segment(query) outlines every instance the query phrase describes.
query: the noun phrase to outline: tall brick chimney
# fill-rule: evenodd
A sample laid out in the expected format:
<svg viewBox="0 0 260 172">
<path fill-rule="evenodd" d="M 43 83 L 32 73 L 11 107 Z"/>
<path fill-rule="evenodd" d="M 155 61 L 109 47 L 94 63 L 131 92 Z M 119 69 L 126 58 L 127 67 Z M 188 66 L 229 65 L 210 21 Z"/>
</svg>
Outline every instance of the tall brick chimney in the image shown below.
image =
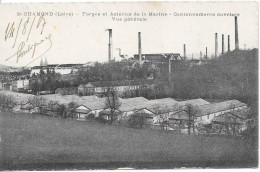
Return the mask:
<svg viewBox="0 0 260 172">
<path fill-rule="evenodd" d="M 206 49 L 206 56 L 205 54 L 206 60 L 208 58 L 207 51 L 207 46 Z"/>
<path fill-rule="evenodd" d="M 141 32 L 138 32 L 138 49 L 139 59 L 139 63 L 141 67 L 142 65 L 142 53 L 141 40 Z"/>
<path fill-rule="evenodd" d="M 184 48 L 184 60 L 186 60 L 186 45 L 184 43 L 183 47 L 184 45 L 183 50 Z"/>
<path fill-rule="evenodd" d="M 239 44 L 238 31 L 238 27 L 237 16 L 235 16 L 235 49 L 239 49 Z"/>
<path fill-rule="evenodd" d="M 224 34 L 222 34 L 222 54 L 224 54 L 225 50 L 225 49 L 224 46 L 225 48 L 224 43 Z"/>
<path fill-rule="evenodd" d="M 113 55 L 112 46 L 112 29 L 108 29 L 109 33 L 109 38 L 108 51 L 108 61 L 110 62 Z"/>
<path fill-rule="evenodd" d="M 228 53 L 230 50 L 230 35 L 228 35 Z"/>
<path fill-rule="evenodd" d="M 215 33 L 215 58 L 217 58 L 218 54 L 218 35 L 219 34 Z"/>
</svg>

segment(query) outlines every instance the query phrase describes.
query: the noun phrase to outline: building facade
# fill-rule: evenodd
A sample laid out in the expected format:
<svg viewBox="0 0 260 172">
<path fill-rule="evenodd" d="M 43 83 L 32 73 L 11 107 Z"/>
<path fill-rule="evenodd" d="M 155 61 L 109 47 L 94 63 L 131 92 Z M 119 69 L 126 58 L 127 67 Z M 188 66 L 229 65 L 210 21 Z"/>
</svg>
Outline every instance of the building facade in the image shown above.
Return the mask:
<svg viewBox="0 0 260 172">
<path fill-rule="evenodd" d="M 118 94 L 121 95 L 125 92 L 129 91 L 133 91 L 149 89 L 154 89 L 155 87 L 155 82 L 154 84 L 153 80 L 139 81 L 129 80 L 124 80 L 120 81 L 104 81 L 90 82 L 87 84 L 81 84 L 78 88 L 78 95 L 84 96 L 87 95 L 95 95 L 101 97 L 103 97 L 106 92 L 110 89 L 116 90 Z"/>
<path fill-rule="evenodd" d="M 12 91 L 19 92 L 25 91 L 29 89 L 30 84 L 30 80 L 14 80 L 16 81 L 12 81 Z"/>
<path fill-rule="evenodd" d="M 162 64 L 169 63 L 169 59 L 174 60 L 181 60 L 182 58 L 179 53 L 159 53 L 155 54 L 142 54 L 142 63 L 160 64 Z M 139 55 L 137 54 L 134 55 L 134 60 L 138 61 L 139 59 Z"/>
<path fill-rule="evenodd" d="M 31 68 L 31 72 L 30 75 L 32 76 L 34 74 L 36 75 L 40 73 L 41 69 L 44 73 L 47 73 L 48 69 L 51 72 L 55 71 L 55 73 L 58 73 L 62 75 L 73 73 L 77 72 L 81 67 L 82 69 L 83 64 L 59 64 L 61 65 L 57 64 L 51 64 L 53 65 L 39 66 L 35 66 Z"/>
</svg>

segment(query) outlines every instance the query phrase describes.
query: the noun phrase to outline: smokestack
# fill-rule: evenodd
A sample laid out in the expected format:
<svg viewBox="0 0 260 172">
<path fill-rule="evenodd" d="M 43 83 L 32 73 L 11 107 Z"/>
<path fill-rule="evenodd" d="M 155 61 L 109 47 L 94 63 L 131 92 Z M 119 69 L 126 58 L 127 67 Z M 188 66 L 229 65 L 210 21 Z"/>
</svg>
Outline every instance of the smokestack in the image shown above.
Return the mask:
<svg viewBox="0 0 260 172">
<path fill-rule="evenodd" d="M 108 61 L 110 62 L 113 55 L 112 48 L 112 29 L 108 29 L 109 33 L 109 38 L 108 51 Z"/>
<path fill-rule="evenodd" d="M 207 46 L 206 49 L 206 56 L 205 54 L 206 60 L 208 58 L 207 55 Z"/>
<path fill-rule="evenodd" d="M 219 34 L 215 33 L 215 58 L 217 58 L 218 54 L 218 35 Z"/>
<path fill-rule="evenodd" d="M 142 65 L 142 54 L 141 41 L 141 32 L 138 32 L 138 49 L 139 59 L 139 63 L 141 67 Z"/>
<path fill-rule="evenodd" d="M 238 29 L 237 16 L 235 16 L 235 49 L 239 49 L 239 42 L 238 33 Z"/>
<path fill-rule="evenodd" d="M 223 55 L 225 50 L 224 47 L 224 34 L 222 34 L 222 53 Z"/>
<path fill-rule="evenodd" d="M 184 43 L 184 60 L 186 60 L 186 45 Z"/>
<path fill-rule="evenodd" d="M 202 60 L 202 51 L 200 51 L 200 60 Z"/>
<path fill-rule="evenodd" d="M 230 35 L 228 35 L 228 53 L 230 50 Z"/>
</svg>

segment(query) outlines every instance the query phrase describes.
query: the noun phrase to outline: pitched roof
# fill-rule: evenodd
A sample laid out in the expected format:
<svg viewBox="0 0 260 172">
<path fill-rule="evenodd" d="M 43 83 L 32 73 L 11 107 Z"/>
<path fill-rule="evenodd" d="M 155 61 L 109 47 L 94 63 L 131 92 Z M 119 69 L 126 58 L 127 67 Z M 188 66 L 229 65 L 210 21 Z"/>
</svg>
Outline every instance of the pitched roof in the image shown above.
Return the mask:
<svg viewBox="0 0 260 172">
<path fill-rule="evenodd" d="M 189 116 L 187 112 L 183 110 L 178 110 L 176 111 L 169 116 L 169 119 L 179 119 L 188 120 L 189 118 Z"/>
<path fill-rule="evenodd" d="M 150 102 L 145 103 L 145 107 L 155 113 L 158 113 L 160 111 L 167 112 L 171 111 L 176 108 L 178 102 L 171 98 L 165 98 L 161 99 L 157 99 L 148 101 Z"/>
<path fill-rule="evenodd" d="M 144 102 L 149 102 L 149 100 L 143 97 L 134 97 L 136 98 L 121 99 L 120 97 L 119 101 L 121 102 L 121 106 L 119 108 L 120 111 L 130 111 L 138 109 L 145 108 L 144 104 L 146 103 Z"/>
<path fill-rule="evenodd" d="M 197 107 L 197 111 L 196 116 L 202 116 L 214 113 L 223 111 L 235 108 L 240 107 L 246 106 L 247 105 L 237 100 L 230 100 L 226 101 L 217 103 L 208 104 Z"/>
<path fill-rule="evenodd" d="M 236 123 L 241 124 L 245 122 L 246 121 L 242 118 L 234 114 L 227 112 L 227 113 L 220 115 L 216 117 L 215 116 L 213 120 L 212 120 L 213 122 L 228 123 Z"/>
<path fill-rule="evenodd" d="M 159 109 L 164 110 L 168 110 L 174 108 L 174 106 L 178 103 L 174 99 L 168 98 L 159 99 L 151 100 L 146 99 L 142 97 L 138 97 L 134 98 L 126 99 L 121 99 L 121 101 L 122 103 L 120 108 L 118 108 L 122 111 L 131 111 L 141 109 L 145 109 L 145 108 L 149 110 L 154 113 Z"/>
<path fill-rule="evenodd" d="M 209 104 L 211 103 L 207 101 L 200 98 L 196 99 L 194 99 L 182 101 L 178 102 L 178 106 L 184 106 L 190 104 L 193 106 L 200 106 L 208 104 Z"/>
<path fill-rule="evenodd" d="M 92 110 L 87 107 L 83 105 L 80 106 L 78 106 L 75 110 L 75 112 L 80 113 L 87 113 L 91 111 Z"/>
</svg>

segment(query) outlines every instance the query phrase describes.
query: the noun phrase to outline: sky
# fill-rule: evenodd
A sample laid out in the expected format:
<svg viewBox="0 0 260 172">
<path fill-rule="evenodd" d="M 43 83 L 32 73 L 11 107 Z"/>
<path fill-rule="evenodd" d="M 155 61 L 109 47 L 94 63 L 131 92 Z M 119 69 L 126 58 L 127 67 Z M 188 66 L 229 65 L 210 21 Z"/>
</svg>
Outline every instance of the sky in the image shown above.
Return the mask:
<svg viewBox="0 0 260 172">
<path fill-rule="evenodd" d="M 230 42 L 231 50 L 235 49 L 234 30 L 234 16 L 217 16 L 219 14 L 227 13 L 238 14 L 238 27 L 240 48 L 243 49 L 245 44 L 247 49 L 258 48 L 258 4 L 255 2 L 167 2 L 154 2 L 150 3 L 146 2 L 122 3 L 93 3 L 33 4 L 0 4 L 0 13 L 1 17 L 0 24 L 0 64 L 11 66 L 32 66 L 39 65 L 41 60 L 46 58 L 49 64 L 82 63 L 86 63 L 92 61 L 106 62 L 108 59 L 108 33 L 106 29 L 113 29 L 113 55 L 116 60 L 120 60 L 117 48 L 121 48 L 122 54 L 126 54 L 130 57 L 138 53 L 138 32 L 142 33 L 142 53 L 146 54 L 153 53 L 179 53 L 183 56 L 183 44 L 186 44 L 186 53 L 189 58 L 193 52 L 194 58 L 199 58 L 200 50 L 205 55 L 205 48 L 208 47 L 208 56 L 213 55 L 215 50 L 215 33 L 218 33 L 219 52 L 221 52 L 221 35 L 225 34 L 225 50 L 227 50 L 227 35 L 230 35 Z M 123 21 L 114 21 L 110 15 L 112 13 L 146 13 L 146 21 L 130 21 L 124 22 L 125 17 L 121 17 Z M 215 16 L 175 16 L 181 13 L 214 13 Z M 28 16 L 30 12 L 45 12 L 43 19 L 39 16 Z M 167 16 L 147 16 L 151 13 L 167 13 Z M 73 16 L 57 16 L 57 11 L 59 14 L 66 13 L 73 13 Z M 93 17 L 88 13 L 100 13 L 100 16 Z M 107 16 L 102 15 L 107 12 Z M 133 18 L 137 16 L 129 16 Z M 136 17 L 143 18 L 142 16 Z"/>
</svg>

